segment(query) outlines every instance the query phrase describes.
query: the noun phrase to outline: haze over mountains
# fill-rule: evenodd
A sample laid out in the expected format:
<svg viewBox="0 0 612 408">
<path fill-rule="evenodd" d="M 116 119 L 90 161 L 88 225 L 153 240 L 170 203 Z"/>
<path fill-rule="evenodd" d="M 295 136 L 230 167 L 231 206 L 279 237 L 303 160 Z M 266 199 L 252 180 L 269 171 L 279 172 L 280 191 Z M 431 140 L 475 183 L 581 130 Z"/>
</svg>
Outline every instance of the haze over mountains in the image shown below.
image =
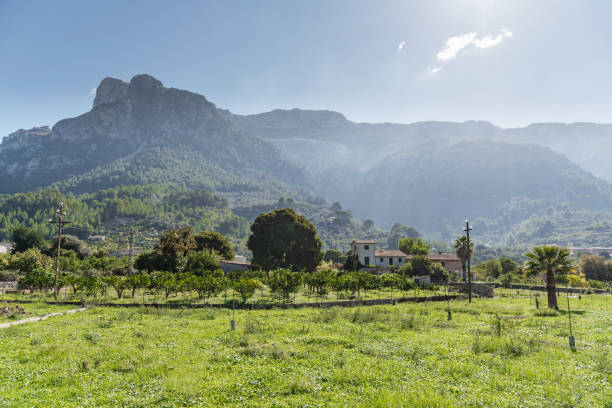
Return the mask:
<svg viewBox="0 0 612 408">
<path fill-rule="evenodd" d="M 608 158 L 612 139 L 612 125 L 585 124 L 538 124 L 516 129 L 501 129 L 487 122 L 424 122 L 405 125 L 354 123 L 335 111 L 278 110 L 255 115 L 237 115 L 217 107 L 198 94 L 166 87 L 149 75 L 137 75 L 129 83 L 106 77 L 98 87 L 92 110 L 76 118 L 62 120 L 53 127 L 17 131 L 0 144 L 0 193 L 25 191 L 53 184 L 68 191 L 85 192 L 122 184 L 172 183 L 187 188 L 204 188 L 229 197 L 231 205 L 268 201 L 281 196 L 290 196 L 299 201 L 321 202 L 316 195 L 341 203 L 362 218 L 373 218 L 377 225 L 390 228 L 394 222 L 411 225 L 437 238 L 447 239 L 457 234 L 456 227 L 467 217 L 479 219 L 481 238 L 496 243 L 540 242 L 553 239 L 560 243 L 598 244 L 610 239 L 609 233 L 593 234 L 602 225 L 612 224 L 612 164 Z"/>
</svg>

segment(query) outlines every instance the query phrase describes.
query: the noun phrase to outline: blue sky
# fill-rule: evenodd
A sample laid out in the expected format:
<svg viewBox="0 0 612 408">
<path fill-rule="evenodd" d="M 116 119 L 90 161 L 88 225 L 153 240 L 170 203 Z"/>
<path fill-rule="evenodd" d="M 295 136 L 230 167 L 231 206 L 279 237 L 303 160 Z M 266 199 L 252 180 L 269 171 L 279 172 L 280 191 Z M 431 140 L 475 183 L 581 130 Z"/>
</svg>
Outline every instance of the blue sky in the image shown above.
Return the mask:
<svg viewBox="0 0 612 408">
<path fill-rule="evenodd" d="M 534 122 L 575 121 L 611 122 L 612 50 L 609 40 L 612 36 L 612 1 L 498 1 L 494 0 L 454 1 L 204 1 L 40 1 L 0 0 L 0 137 L 20 128 L 54 123 L 89 110 L 93 99 L 91 91 L 107 75 L 128 81 L 134 74 L 149 73 L 168 86 L 197 91 L 221 107 L 240 113 L 256 113 L 278 108 L 332 109 L 343 113 L 353 121 L 409 123 L 426 120 L 487 120 L 504 127 L 521 126 Z"/>
</svg>

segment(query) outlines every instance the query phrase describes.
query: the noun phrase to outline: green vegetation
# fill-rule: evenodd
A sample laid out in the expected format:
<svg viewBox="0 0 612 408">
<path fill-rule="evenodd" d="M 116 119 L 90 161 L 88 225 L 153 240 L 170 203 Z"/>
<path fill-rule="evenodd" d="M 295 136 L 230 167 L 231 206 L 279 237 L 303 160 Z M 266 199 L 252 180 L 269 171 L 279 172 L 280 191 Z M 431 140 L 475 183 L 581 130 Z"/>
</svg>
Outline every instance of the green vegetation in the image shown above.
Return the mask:
<svg viewBox="0 0 612 408">
<path fill-rule="evenodd" d="M 288 208 L 260 214 L 251 226 L 252 233 L 249 237 L 247 244 L 248 248 L 252 251 L 254 263 L 265 270 L 269 270 L 277 268 L 287 268 L 297 271 L 314 271 L 322 259 L 322 244 L 315 227 L 307 218 L 296 213 L 293 209 Z"/>
<path fill-rule="evenodd" d="M 569 251 L 565 248 L 561 248 L 556 246 L 546 246 L 542 247 L 535 247 L 525 255 L 529 258 L 525 266 L 525 271 L 530 275 L 534 276 L 541 273 L 545 273 L 549 308 L 558 308 L 557 302 L 555 274 L 567 274 L 571 268 L 571 264 Z"/>
<path fill-rule="evenodd" d="M 430 245 L 427 244 L 419 238 L 416 241 L 412 238 L 400 238 L 398 242 L 398 249 L 408 255 L 427 255 L 430 249 Z"/>
<path fill-rule="evenodd" d="M 40 302 L 26 303 L 13 303 L 2 300 L 0 304 L 0 324 L 12 322 L 33 317 L 40 317 L 52 313 L 61 312 L 65 312 L 68 310 L 75 309 L 76 306 L 62 305 L 52 305 Z"/>
<path fill-rule="evenodd" d="M 470 306 L 464 301 L 451 302 L 452 321 L 447 320 L 447 303 L 405 304 L 372 307 L 257 311 L 235 311 L 236 331 L 230 331 L 231 310 L 181 310 L 92 308 L 84 312 L 0 330 L 0 405 L 14 407 L 105 406 L 158 407 L 207 406 L 293 407 L 297 406 L 362 407 L 462 407 L 606 407 L 612 399 L 611 374 L 610 320 L 612 316 L 603 296 L 571 297 L 573 332 L 577 342 L 577 353 L 569 350 L 566 312 L 540 313 L 530 297 L 476 300 Z"/>
</svg>

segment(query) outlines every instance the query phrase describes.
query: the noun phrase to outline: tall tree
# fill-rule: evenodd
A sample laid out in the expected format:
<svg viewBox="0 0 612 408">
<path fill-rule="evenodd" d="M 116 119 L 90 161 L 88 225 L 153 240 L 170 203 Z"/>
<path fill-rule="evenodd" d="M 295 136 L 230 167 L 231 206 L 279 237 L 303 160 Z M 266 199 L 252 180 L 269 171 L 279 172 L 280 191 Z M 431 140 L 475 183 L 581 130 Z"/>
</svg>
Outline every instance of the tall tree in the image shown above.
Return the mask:
<svg viewBox="0 0 612 408">
<path fill-rule="evenodd" d="M 398 243 L 400 238 L 409 238 L 418 239 L 421 235 L 414 227 L 404 226 L 399 223 L 395 223 L 392 227 L 387 242 L 387 247 L 393 249 L 398 247 Z"/>
<path fill-rule="evenodd" d="M 229 240 L 221 234 L 215 231 L 203 231 L 194 236 L 197 251 L 204 251 L 202 250 L 214 251 L 221 259 L 230 260 L 234 259 L 234 250 Z"/>
<path fill-rule="evenodd" d="M 595 280 L 608 281 L 612 280 L 612 263 L 606 260 L 604 257 L 590 254 L 583 254 L 579 260 L 579 269 L 586 277 L 586 279 Z"/>
<path fill-rule="evenodd" d="M 322 243 L 313 224 L 304 217 L 298 214 L 292 209 L 280 209 L 267 213 L 263 213 L 258 216 L 250 228 L 252 232 L 247 243 L 248 248 L 252 251 L 254 262 L 265 270 L 270 270 L 280 268 L 287 268 L 295 270 L 313 271 L 322 259 Z"/>
<path fill-rule="evenodd" d="M 525 268 L 528 275 L 536 275 L 540 273 L 545 273 L 548 298 L 548 308 L 558 308 L 557 302 L 555 273 L 560 274 L 565 274 L 571 270 L 570 252 L 567 249 L 556 246 L 543 246 L 541 247 L 535 247 L 529 252 L 525 254 L 528 258 Z"/>
<path fill-rule="evenodd" d="M 430 246 L 418 237 L 415 242 L 415 239 L 411 238 L 400 238 L 398 242 L 398 249 L 408 255 L 427 255 L 429 252 Z"/>
<path fill-rule="evenodd" d="M 29 249 L 33 248 L 42 249 L 46 246 L 45 240 L 42 234 L 36 230 L 24 227 L 18 227 L 13 230 L 11 238 L 13 244 L 12 251 L 13 253 L 24 252 Z"/>
<path fill-rule="evenodd" d="M 467 279 L 466 278 L 466 265 L 468 260 L 473 256 L 474 252 L 474 243 L 470 239 L 469 244 L 466 236 L 460 236 L 455 239 L 453 247 L 456 251 L 457 257 L 461 260 L 462 266 L 462 270 L 463 280 Z"/>
<path fill-rule="evenodd" d="M 196 248 L 196 242 L 193 234 L 193 230 L 191 226 L 183 227 L 164 231 L 155 247 L 157 253 L 168 258 L 168 267 L 171 272 L 177 272 L 180 268 L 182 261 L 186 258 L 188 254 Z"/>
<path fill-rule="evenodd" d="M 204 276 L 207 272 L 219 270 L 219 263 L 215 255 L 208 251 L 204 250 L 205 251 L 200 251 L 194 252 L 190 254 L 185 268 L 189 273 L 200 276 Z"/>
<path fill-rule="evenodd" d="M 345 255 L 341 252 L 335 249 L 330 249 L 325 252 L 324 259 L 326 262 L 343 263 L 346 259 L 346 255 Z"/>
<path fill-rule="evenodd" d="M 346 259 L 344 264 L 343 269 L 347 271 L 356 271 L 360 266 L 357 253 L 356 254 L 353 250 L 349 250 L 349 251 L 346 256 Z"/>
</svg>

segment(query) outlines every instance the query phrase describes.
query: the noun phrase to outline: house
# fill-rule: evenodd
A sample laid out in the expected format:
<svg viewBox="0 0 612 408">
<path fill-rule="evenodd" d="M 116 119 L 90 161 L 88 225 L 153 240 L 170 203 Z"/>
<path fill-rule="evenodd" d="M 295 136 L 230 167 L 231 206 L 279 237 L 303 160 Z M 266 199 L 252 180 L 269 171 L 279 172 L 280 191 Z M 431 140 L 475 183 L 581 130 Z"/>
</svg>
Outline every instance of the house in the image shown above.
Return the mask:
<svg viewBox="0 0 612 408">
<path fill-rule="evenodd" d="M 364 266 L 389 267 L 398 266 L 402 266 L 406 263 L 407 255 L 399 250 L 376 250 L 376 242 L 372 240 L 356 240 L 351 243 L 351 250 L 356 253 L 360 264 Z"/>
<path fill-rule="evenodd" d="M 462 264 L 460 259 L 455 255 L 457 254 L 449 253 L 435 252 L 437 253 L 431 253 L 427 255 L 432 262 L 441 264 L 447 271 L 451 271 L 457 273 L 458 278 L 462 278 Z"/>
<path fill-rule="evenodd" d="M 365 267 L 372 266 L 389 269 L 393 267 L 401 267 L 413 257 L 398 250 L 376 250 L 376 241 L 370 240 L 356 240 L 351 243 L 351 249 L 357 256 L 359 263 Z M 455 254 L 438 252 L 426 255 L 432 262 L 441 264 L 446 270 L 456 272 L 460 278 L 462 275 L 462 267 L 461 260 Z"/>
<path fill-rule="evenodd" d="M 224 272 L 226 274 L 232 271 L 248 271 L 257 268 L 251 264 L 247 263 L 246 257 L 238 255 L 232 260 L 219 260 L 219 266 Z"/>
</svg>

